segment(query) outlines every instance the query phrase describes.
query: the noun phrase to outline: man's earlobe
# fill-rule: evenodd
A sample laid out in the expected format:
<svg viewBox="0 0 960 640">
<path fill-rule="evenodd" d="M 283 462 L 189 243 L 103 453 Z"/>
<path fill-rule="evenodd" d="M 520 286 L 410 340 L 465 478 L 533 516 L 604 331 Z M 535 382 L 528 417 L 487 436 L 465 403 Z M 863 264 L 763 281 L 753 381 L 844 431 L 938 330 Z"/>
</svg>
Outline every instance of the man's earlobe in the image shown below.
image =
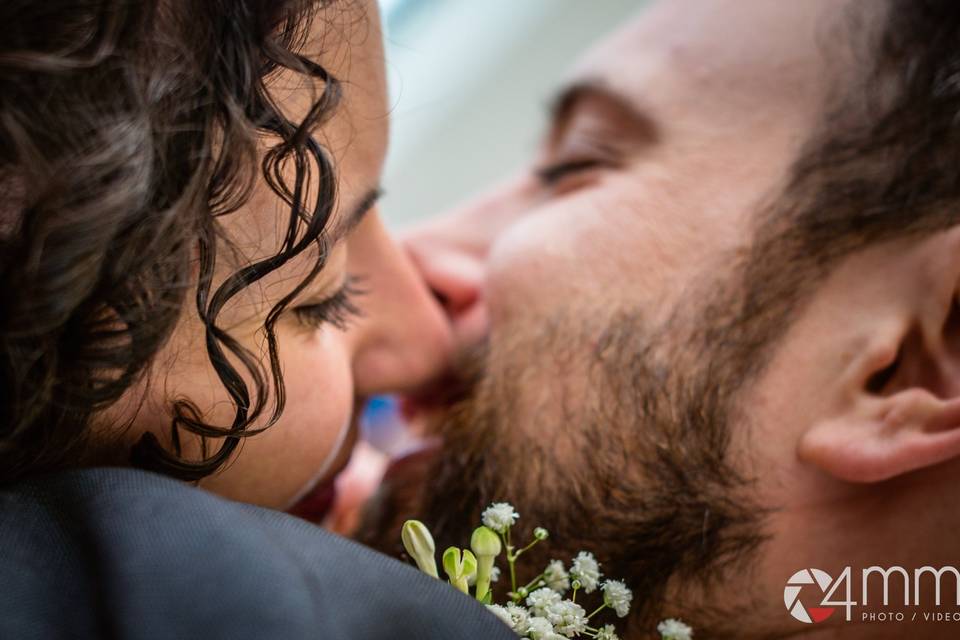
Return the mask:
<svg viewBox="0 0 960 640">
<path fill-rule="evenodd" d="M 815 423 L 800 439 L 798 454 L 801 459 L 844 481 L 865 483 L 878 482 L 960 457 L 960 398 L 941 399 L 923 388 L 910 388 L 885 397 L 865 399 L 854 413 Z"/>
</svg>

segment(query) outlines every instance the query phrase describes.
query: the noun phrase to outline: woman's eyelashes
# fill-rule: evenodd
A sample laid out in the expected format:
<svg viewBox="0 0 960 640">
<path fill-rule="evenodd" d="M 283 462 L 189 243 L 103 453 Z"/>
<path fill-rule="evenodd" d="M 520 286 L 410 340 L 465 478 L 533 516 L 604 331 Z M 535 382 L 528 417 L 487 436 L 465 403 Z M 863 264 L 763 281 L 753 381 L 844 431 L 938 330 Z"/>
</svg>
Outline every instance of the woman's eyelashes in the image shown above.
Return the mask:
<svg viewBox="0 0 960 640">
<path fill-rule="evenodd" d="M 359 286 L 359 279 L 353 276 L 348 276 L 344 284 L 336 293 L 324 300 L 317 303 L 295 307 L 293 310 L 299 322 L 313 329 L 318 329 L 329 324 L 342 331 L 348 328 L 351 321 L 362 316 L 362 311 L 356 304 L 357 299 L 366 292 Z"/>
</svg>

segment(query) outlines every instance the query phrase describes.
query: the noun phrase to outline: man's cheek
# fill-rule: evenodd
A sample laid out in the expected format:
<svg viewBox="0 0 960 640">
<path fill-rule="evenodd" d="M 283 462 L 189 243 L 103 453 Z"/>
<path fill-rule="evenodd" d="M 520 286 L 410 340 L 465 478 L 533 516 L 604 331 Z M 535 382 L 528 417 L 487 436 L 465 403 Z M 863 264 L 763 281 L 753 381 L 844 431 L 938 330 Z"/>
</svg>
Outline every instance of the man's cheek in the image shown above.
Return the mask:
<svg viewBox="0 0 960 640">
<path fill-rule="evenodd" d="M 590 244 L 582 239 L 589 230 L 572 216 L 559 212 L 544 212 L 517 222 L 502 234 L 492 246 L 488 256 L 485 293 L 493 325 L 520 317 L 531 317 L 543 319 L 545 315 L 563 310 L 568 311 L 581 301 L 589 298 L 599 290 L 597 274 L 603 267 L 603 255 L 595 253 Z"/>
</svg>

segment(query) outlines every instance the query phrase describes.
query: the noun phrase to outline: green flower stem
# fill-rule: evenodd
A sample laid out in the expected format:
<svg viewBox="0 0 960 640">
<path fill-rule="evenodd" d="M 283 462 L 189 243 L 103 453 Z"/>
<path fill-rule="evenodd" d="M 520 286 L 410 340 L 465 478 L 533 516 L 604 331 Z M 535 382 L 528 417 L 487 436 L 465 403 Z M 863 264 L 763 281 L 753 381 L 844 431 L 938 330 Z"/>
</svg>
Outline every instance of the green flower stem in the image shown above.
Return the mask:
<svg viewBox="0 0 960 640">
<path fill-rule="evenodd" d="M 605 602 L 590 614 L 587 616 L 587 620 L 589 620 L 606 608 L 608 606 Z"/>
<path fill-rule="evenodd" d="M 509 526 L 501 536 L 506 550 L 506 556 L 511 578 L 511 597 L 515 603 L 519 603 L 522 599 L 519 593 L 517 584 L 516 567 L 516 561 L 523 553 L 529 550 L 542 540 L 536 537 L 530 544 L 516 551 L 511 540 L 511 530 Z M 535 587 L 540 587 L 545 574 L 540 574 L 529 583 L 522 588 L 528 591 Z"/>
<path fill-rule="evenodd" d="M 542 583 L 545 574 L 542 573 L 524 587 L 529 591 L 534 589 L 534 587 L 538 588 L 544 585 L 537 583 Z"/>
<path fill-rule="evenodd" d="M 507 526 L 505 534 L 502 534 L 503 539 L 506 550 L 506 555 L 510 572 L 511 580 L 511 590 L 515 595 L 517 591 L 516 568 L 515 567 L 516 557 L 513 553 L 514 549 L 511 543 L 510 528 Z"/>
<path fill-rule="evenodd" d="M 578 593 L 579 587 L 575 586 L 572 592 L 571 599 L 571 601 L 575 603 L 576 601 L 577 591 Z"/>
<path fill-rule="evenodd" d="M 477 558 L 477 569 L 475 598 L 480 601 L 483 601 L 490 589 L 492 571 L 494 564 L 495 556 L 481 556 Z"/>
<path fill-rule="evenodd" d="M 534 547 L 534 546 L 540 542 L 540 540 L 536 539 L 529 544 L 515 553 L 514 558 L 519 558 L 520 555 Z"/>
</svg>

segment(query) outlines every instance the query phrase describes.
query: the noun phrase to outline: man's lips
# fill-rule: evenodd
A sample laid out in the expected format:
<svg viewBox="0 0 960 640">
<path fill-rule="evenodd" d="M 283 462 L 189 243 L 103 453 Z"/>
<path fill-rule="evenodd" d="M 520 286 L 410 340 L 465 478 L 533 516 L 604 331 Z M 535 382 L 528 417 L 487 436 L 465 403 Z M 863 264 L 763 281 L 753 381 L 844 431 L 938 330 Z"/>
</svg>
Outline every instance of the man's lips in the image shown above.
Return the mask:
<svg viewBox="0 0 960 640">
<path fill-rule="evenodd" d="M 415 394 L 406 395 L 399 398 L 400 414 L 412 427 L 415 422 L 438 412 L 447 410 L 465 396 L 465 388 L 463 383 L 456 378 L 448 377 L 438 383 Z"/>
<path fill-rule="evenodd" d="M 412 391 L 408 390 L 402 397 L 404 401 L 426 408 L 448 408 L 467 398 L 481 380 L 484 374 L 486 362 L 484 342 L 471 346 L 465 346 L 453 357 L 454 361 L 449 368 L 426 384 Z"/>
</svg>

